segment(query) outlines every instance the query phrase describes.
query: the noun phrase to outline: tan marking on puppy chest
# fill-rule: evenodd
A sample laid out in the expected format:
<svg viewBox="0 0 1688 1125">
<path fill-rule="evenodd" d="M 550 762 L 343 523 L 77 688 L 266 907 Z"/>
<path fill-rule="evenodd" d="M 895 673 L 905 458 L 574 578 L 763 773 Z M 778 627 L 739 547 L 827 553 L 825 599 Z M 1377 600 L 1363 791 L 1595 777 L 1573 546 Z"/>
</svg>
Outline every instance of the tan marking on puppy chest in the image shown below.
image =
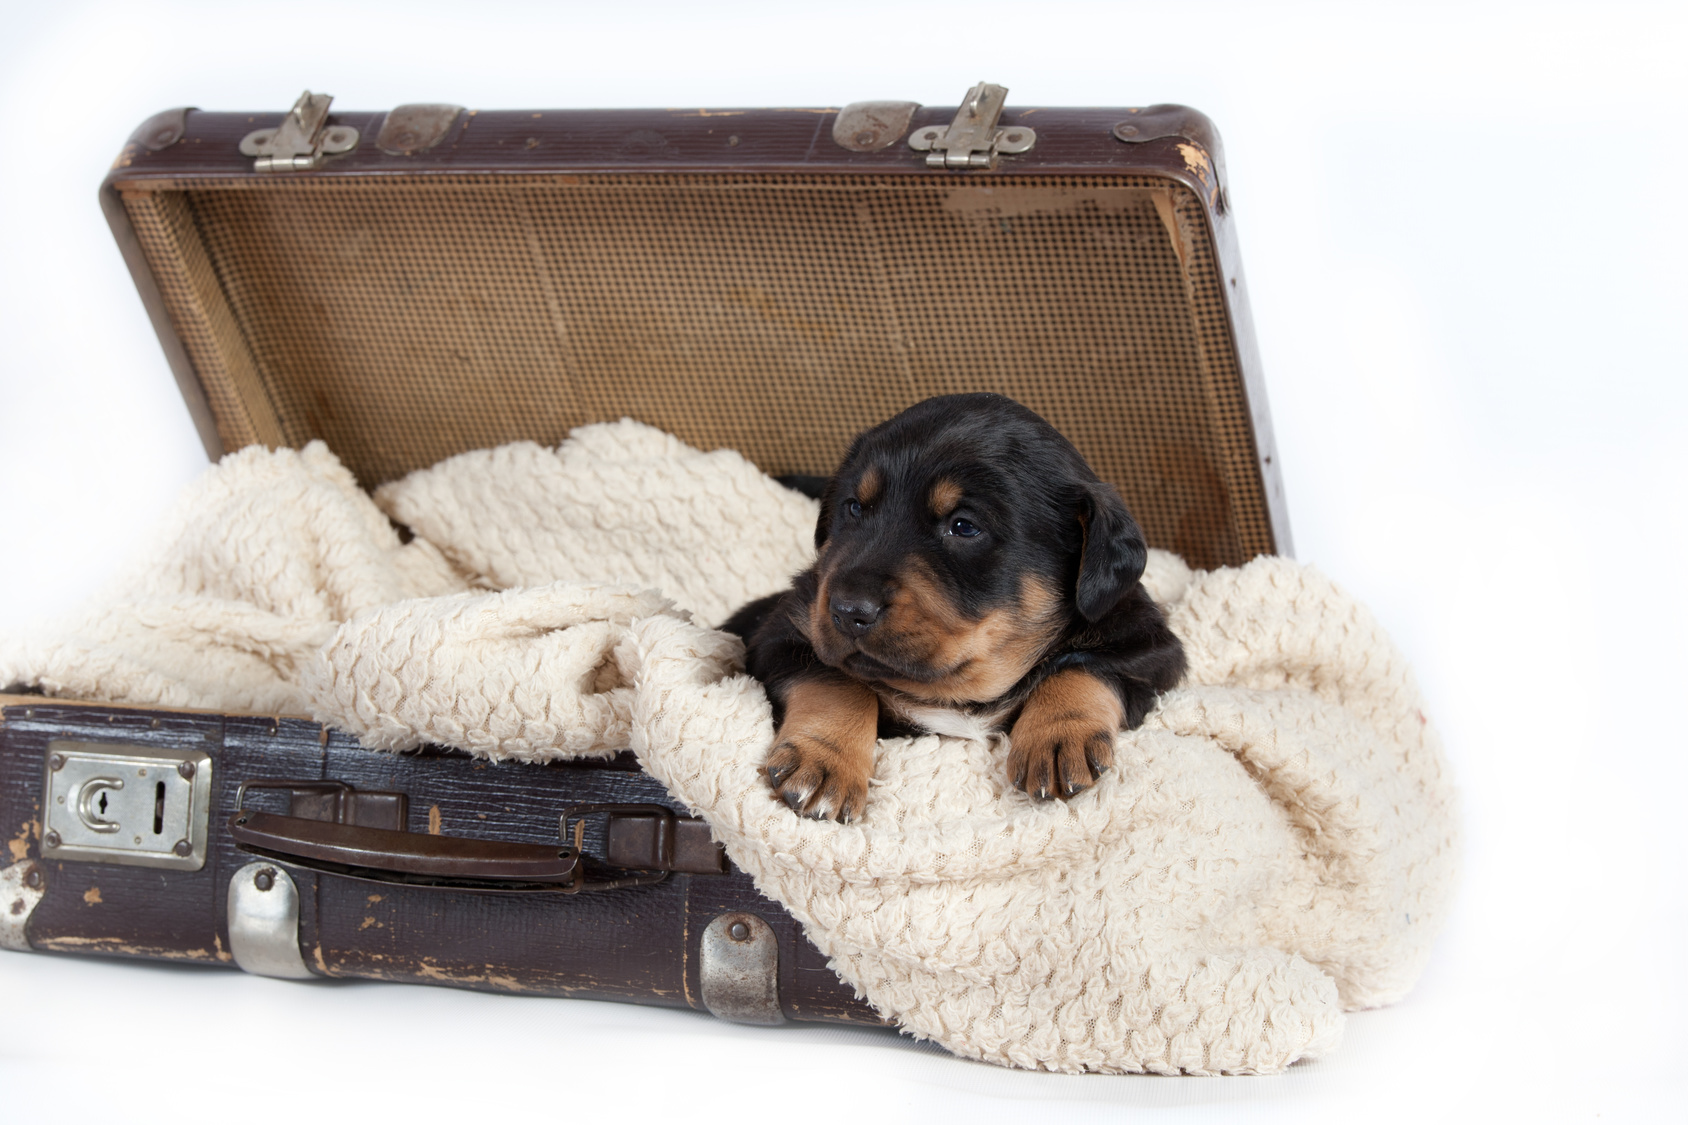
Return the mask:
<svg viewBox="0 0 1688 1125">
<path fill-rule="evenodd" d="M 912 662 L 928 666 L 939 674 L 932 680 L 888 679 L 885 684 L 918 700 L 941 703 L 986 702 L 1001 697 L 1037 663 L 1064 623 L 1063 600 L 1043 579 L 1030 574 L 1023 579 L 1017 604 L 992 611 L 975 620 L 964 616 L 930 575 L 917 568 L 904 575 L 900 587 L 887 609 L 886 635 L 875 638 L 873 648 L 896 652 L 900 663 Z"/>
<path fill-rule="evenodd" d="M 870 467 L 863 475 L 858 483 L 855 498 L 864 505 L 870 505 L 878 498 L 882 488 L 882 479 L 878 467 Z"/>
<path fill-rule="evenodd" d="M 929 494 L 929 504 L 932 514 L 939 518 L 947 516 L 958 507 L 963 495 L 963 490 L 958 484 L 946 477 L 937 481 L 932 487 Z"/>
</svg>

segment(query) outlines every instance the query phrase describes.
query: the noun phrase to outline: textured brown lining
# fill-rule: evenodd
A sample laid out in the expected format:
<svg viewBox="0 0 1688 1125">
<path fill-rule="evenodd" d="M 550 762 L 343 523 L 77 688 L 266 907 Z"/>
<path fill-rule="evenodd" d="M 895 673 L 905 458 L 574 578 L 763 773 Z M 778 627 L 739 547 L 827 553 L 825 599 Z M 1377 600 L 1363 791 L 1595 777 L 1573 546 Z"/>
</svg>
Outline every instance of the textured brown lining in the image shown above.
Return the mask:
<svg viewBox="0 0 1688 1125">
<path fill-rule="evenodd" d="M 1203 566 L 1240 562 L 1273 547 L 1248 412 L 1202 205 L 1186 188 L 1150 177 L 864 177 L 647 174 L 263 180 L 136 185 L 122 195 L 230 449 L 253 441 L 297 446 L 321 436 L 369 487 L 458 452 L 524 438 L 554 444 L 576 425 L 631 415 L 703 448 L 736 447 L 769 473 L 829 473 L 852 434 L 933 393 L 998 390 L 1039 411 L 1073 440 L 1100 475 L 1117 485 L 1150 539 Z"/>
</svg>

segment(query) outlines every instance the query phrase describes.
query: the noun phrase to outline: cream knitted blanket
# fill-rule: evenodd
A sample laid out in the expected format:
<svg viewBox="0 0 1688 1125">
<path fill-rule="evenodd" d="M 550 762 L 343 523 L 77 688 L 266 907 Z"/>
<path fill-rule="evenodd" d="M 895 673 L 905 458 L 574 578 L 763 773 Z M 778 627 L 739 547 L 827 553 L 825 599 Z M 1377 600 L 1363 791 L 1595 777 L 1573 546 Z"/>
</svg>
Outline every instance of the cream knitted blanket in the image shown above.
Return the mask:
<svg viewBox="0 0 1688 1125">
<path fill-rule="evenodd" d="M 770 709 L 759 685 L 738 673 L 739 642 L 708 627 L 745 600 L 778 588 L 809 560 L 815 508 L 730 452 L 701 454 L 650 428 L 626 422 L 580 429 L 555 451 L 524 444 L 458 457 L 365 496 L 326 448 L 233 454 L 192 488 L 147 561 L 77 618 L 32 639 L 0 643 L 0 679 L 85 698 L 314 715 L 380 748 L 452 744 L 489 757 L 535 760 L 633 750 L 678 799 L 707 819 L 735 862 L 796 916 L 839 973 L 904 1030 L 988 1062 L 1055 1070 L 1264 1073 L 1332 1049 L 1346 1010 L 1398 1000 L 1417 978 L 1448 905 L 1456 861 L 1454 794 L 1407 667 L 1369 613 L 1315 571 L 1281 558 L 1200 574 L 1155 551 L 1145 581 L 1187 646 L 1191 672 L 1136 731 L 1120 736 L 1117 769 L 1072 802 L 1036 802 L 1005 784 L 1006 743 L 931 737 L 882 741 L 866 815 L 852 826 L 800 819 L 776 799 L 757 770 L 772 739 Z M 404 545 L 383 511 L 417 532 Z"/>
</svg>

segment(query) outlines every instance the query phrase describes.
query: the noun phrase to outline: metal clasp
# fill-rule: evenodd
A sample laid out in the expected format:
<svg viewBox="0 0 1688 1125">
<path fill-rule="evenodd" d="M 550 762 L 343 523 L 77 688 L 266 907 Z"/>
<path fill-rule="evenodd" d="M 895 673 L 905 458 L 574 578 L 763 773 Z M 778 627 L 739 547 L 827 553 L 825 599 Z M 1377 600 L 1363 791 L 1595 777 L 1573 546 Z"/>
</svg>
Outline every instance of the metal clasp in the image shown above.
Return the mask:
<svg viewBox="0 0 1688 1125">
<path fill-rule="evenodd" d="M 198 749 L 53 740 L 47 747 L 41 805 L 43 859 L 102 863 L 197 871 L 206 864 L 212 766 L 210 754 Z"/>
<path fill-rule="evenodd" d="M 0 869 L 0 949 L 27 952 L 32 949 L 27 932 L 28 923 L 33 911 L 42 901 L 45 891 L 44 865 L 37 860 L 25 859 Z"/>
<path fill-rule="evenodd" d="M 345 125 L 325 126 L 333 97 L 326 94 L 313 94 L 306 89 L 278 128 L 259 129 L 246 135 L 240 143 L 240 151 L 246 155 L 256 157 L 255 170 L 262 172 L 310 170 L 320 165 L 325 156 L 348 152 L 358 146 L 359 130 Z"/>
<path fill-rule="evenodd" d="M 241 969 L 252 974 L 285 979 L 310 979 L 315 975 L 306 967 L 299 945 L 299 892 L 289 873 L 270 861 L 246 864 L 231 877 L 227 899 L 227 917 L 231 956 Z"/>
<path fill-rule="evenodd" d="M 778 938 L 766 921 L 749 912 L 732 912 L 719 915 L 706 927 L 700 940 L 699 961 L 700 992 L 705 1007 L 718 1018 L 735 1023 L 769 1026 L 787 1022 L 779 1001 L 778 978 Z"/>
<path fill-rule="evenodd" d="M 1008 92 L 1006 87 L 982 82 L 971 88 L 949 127 L 932 126 L 916 130 L 908 138 L 909 148 L 927 153 L 926 161 L 929 166 L 957 170 L 995 167 L 998 155 L 1023 153 L 1035 145 L 1036 132 L 1024 126 L 999 127 L 998 123 Z"/>
</svg>

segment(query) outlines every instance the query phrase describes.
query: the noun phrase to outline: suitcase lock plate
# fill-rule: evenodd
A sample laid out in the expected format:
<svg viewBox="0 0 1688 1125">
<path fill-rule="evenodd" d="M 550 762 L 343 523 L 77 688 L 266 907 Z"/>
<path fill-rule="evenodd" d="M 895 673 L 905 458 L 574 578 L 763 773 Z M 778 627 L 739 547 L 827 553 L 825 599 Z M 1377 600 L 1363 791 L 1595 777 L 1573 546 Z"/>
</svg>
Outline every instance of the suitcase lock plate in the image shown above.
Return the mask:
<svg viewBox="0 0 1688 1125">
<path fill-rule="evenodd" d="M 982 82 L 970 89 L 949 127 L 931 126 L 915 130 L 907 139 L 911 150 L 927 152 L 926 161 L 929 166 L 954 170 L 994 168 L 999 154 L 1016 154 L 1026 152 L 1035 145 L 1036 135 L 1032 129 L 1019 125 L 999 127 L 998 122 L 1006 100 L 1007 88 Z"/>
<path fill-rule="evenodd" d="M 278 127 L 256 130 L 246 135 L 240 143 L 240 152 L 255 157 L 255 171 L 264 172 L 309 170 L 318 167 L 326 156 L 348 152 L 358 146 L 359 130 L 346 125 L 327 125 L 328 112 L 333 99 L 331 95 L 312 93 L 306 89 Z"/>
<path fill-rule="evenodd" d="M 194 871 L 205 865 L 212 761 L 203 750 L 91 743 L 55 740 L 48 744 L 42 802 L 42 856 L 47 859 L 84 861 Z"/>
</svg>

